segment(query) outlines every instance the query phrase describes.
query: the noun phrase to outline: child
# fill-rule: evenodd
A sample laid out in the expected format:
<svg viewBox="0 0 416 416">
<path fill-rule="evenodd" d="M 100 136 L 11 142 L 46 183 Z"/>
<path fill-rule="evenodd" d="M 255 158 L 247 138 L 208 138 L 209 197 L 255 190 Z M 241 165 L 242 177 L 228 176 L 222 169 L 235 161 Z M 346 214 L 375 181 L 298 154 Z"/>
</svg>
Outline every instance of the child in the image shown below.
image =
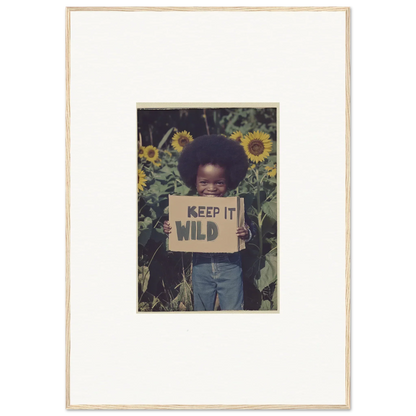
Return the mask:
<svg viewBox="0 0 416 416">
<path fill-rule="evenodd" d="M 248 160 L 243 148 L 238 142 L 218 135 L 200 136 L 185 147 L 178 161 L 178 170 L 185 184 L 196 191 L 201 197 L 223 197 L 228 190 L 235 189 L 245 176 L 248 168 Z M 218 294 L 221 310 L 243 310 L 243 287 L 240 251 L 234 253 L 193 253 L 193 262 L 192 277 L 194 300 L 194 311 L 201 311 L 214 310 L 216 294 Z M 254 229 L 252 224 L 246 215 L 246 222 L 244 227 L 238 227 L 235 234 L 245 241 L 249 241 L 253 235 Z M 164 232 L 168 235 L 171 231 L 171 227 L 168 221 L 164 221 Z"/>
</svg>

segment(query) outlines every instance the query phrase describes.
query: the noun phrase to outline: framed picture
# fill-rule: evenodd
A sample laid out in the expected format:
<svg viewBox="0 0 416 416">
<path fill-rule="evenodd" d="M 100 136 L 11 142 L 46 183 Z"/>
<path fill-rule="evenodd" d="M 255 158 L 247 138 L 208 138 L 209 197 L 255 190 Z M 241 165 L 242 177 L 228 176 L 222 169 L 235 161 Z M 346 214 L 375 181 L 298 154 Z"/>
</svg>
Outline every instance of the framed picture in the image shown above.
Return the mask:
<svg viewBox="0 0 416 416">
<path fill-rule="evenodd" d="M 66 408 L 78 409 L 349 409 L 350 405 L 350 41 L 349 8 L 122 8 L 67 8 L 66 18 L 66 178 Z"/>
</svg>

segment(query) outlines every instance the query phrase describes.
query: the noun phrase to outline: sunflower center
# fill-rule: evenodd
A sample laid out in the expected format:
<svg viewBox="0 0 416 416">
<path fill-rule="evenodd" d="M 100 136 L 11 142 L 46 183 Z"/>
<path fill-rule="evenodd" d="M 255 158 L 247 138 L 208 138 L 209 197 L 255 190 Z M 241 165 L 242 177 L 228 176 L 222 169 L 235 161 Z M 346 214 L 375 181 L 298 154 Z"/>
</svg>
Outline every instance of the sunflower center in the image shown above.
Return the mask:
<svg viewBox="0 0 416 416">
<path fill-rule="evenodd" d="M 188 137 L 185 136 L 181 136 L 178 140 L 179 145 L 183 147 L 189 143 L 189 141 Z"/>
<path fill-rule="evenodd" d="M 152 149 L 151 148 L 148 152 L 148 156 L 149 158 L 153 158 L 155 155 L 155 151 Z"/>
<path fill-rule="evenodd" d="M 264 150 L 264 145 L 262 141 L 260 140 L 252 140 L 248 145 L 249 150 L 251 154 L 256 155 L 261 155 Z"/>
</svg>

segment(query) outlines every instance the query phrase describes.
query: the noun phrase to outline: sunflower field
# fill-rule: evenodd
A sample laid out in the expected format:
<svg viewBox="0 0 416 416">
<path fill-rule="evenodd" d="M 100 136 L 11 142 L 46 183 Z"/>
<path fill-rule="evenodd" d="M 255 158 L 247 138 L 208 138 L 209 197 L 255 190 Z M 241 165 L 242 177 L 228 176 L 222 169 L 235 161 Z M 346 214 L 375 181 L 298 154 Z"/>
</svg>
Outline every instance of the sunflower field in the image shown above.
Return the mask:
<svg viewBox="0 0 416 416">
<path fill-rule="evenodd" d="M 238 196 L 244 198 L 246 213 L 256 225 L 256 235 L 246 246 L 242 253 L 244 288 L 244 310 L 278 310 L 278 270 L 277 266 L 278 248 L 277 230 L 278 216 L 277 108 L 217 108 L 213 109 L 138 109 L 138 284 L 138 311 L 193 311 L 192 290 L 192 253 L 169 252 L 167 238 L 163 231 L 163 222 L 169 218 L 168 195 L 196 195 L 181 180 L 177 167 L 177 161 L 183 148 L 196 137 L 208 134 L 221 134 L 239 142 L 243 146 L 250 163 L 246 177 L 235 190 L 229 191 L 227 196 Z"/>
</svg>

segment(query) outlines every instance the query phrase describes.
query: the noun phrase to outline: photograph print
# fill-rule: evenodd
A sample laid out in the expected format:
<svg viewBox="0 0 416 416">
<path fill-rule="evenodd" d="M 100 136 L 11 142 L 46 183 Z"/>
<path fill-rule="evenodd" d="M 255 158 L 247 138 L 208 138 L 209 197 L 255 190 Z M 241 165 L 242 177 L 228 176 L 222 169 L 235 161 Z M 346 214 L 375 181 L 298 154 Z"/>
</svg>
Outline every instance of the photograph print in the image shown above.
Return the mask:
<svg viewBox="0 0 416 416">
<path fill-rule="evenodd" d="M 279 180 L 278 105 L 251 107 L 180 107 L 159 108 L 137 104 L 137 182 L 138 202 L 137 267 L 137 312 L 279 311 L 279 234 Z"/>
</svg>

